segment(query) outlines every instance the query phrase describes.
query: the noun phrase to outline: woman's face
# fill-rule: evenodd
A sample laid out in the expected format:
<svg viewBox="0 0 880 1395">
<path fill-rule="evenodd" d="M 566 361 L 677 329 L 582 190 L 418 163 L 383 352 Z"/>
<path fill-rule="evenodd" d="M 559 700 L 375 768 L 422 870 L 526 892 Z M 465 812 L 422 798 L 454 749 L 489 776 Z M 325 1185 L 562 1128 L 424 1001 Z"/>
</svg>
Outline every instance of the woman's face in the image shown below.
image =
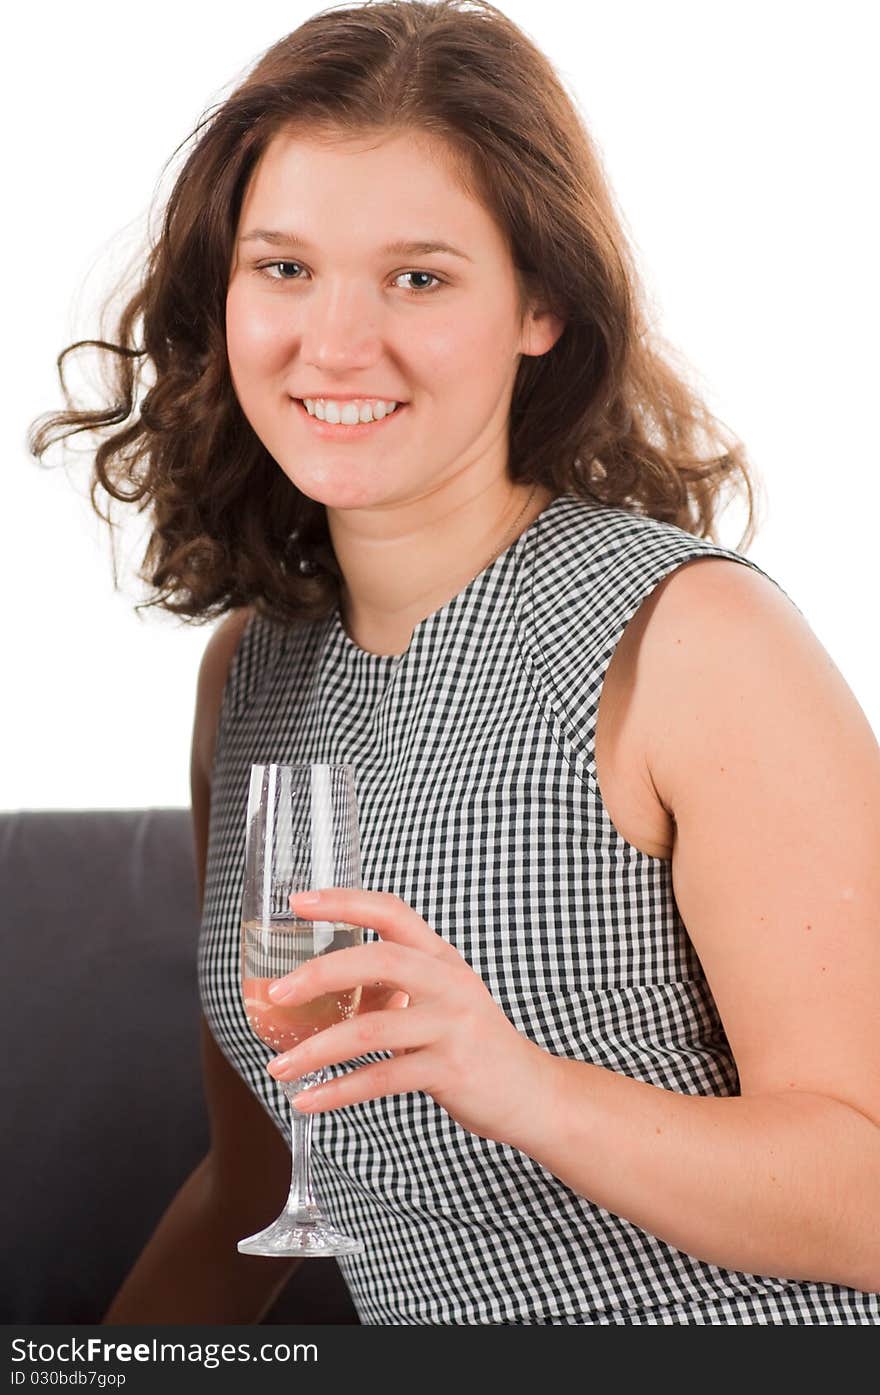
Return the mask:
<svg viewBox="0 0 880 1395">
<path fill-rule="evenodd" d="M 265 447 L 300 491 L 334 509 L 417 501 L 464 470 L 486 482 L 506 469 L 508 412 L 520 353 L 546 353 L 562 329 L 550 315 L 521 319 L 513 265 L 504 240 L 490 215 L 458 186 L 442 143 L 419 132 L 337 143 L 282 132 L 271 141 L 255 169 L 243 201 L 227 295 L 226 328 L 231 377 L 242 410 Z M 342 440 L 320 435 L 299 399 L 335 395 L 405 403 L 379 426 Z M 442 242 L 459 251 L 388 250 L 388 244 Z"/>
</svg>

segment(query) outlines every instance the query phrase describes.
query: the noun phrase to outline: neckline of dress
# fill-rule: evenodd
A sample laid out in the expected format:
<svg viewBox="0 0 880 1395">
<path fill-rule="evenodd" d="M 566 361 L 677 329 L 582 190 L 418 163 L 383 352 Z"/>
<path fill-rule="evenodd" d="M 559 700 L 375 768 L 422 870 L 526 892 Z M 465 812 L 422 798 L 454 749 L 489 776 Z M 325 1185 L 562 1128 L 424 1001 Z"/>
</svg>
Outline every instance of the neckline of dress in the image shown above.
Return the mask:
<svg viewBox="0 0 880 1395">
<path fill-rule="evenodd" d="M 396 666 L 413 650 L 419 640 L 455 607 L 459 605 L 484 583 L 515 550 L 519 549 L 558 503 L 570 496 L 564 494 L 555 496 L 520 534 L 457 593 L 415 625 L 408 647 L 398 654 L 376 654 L 361 648 L 348 634 L 343 625 L 338 600 L 329 618 L 330 633 L 337 645 L 354 659 L 364 664 L 380 667 L 384 665 Z"/>
</svg>

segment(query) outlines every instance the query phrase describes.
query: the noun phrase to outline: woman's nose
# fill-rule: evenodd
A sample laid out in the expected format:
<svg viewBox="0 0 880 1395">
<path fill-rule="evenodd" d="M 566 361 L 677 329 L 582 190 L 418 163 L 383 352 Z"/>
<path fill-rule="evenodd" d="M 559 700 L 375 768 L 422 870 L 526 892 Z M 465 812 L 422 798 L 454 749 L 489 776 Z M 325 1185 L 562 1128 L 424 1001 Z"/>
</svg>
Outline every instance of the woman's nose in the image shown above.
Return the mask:
<svg viewBox="0 0 880 1395">
<path fill-rule="evenodd" d="M 336 285 L 316 290 L 310 298 L 301 318 L 301 354 L 307 361 L 335 367 L 355 366 L 362 362 L 368 363 L 375 355 L 381 338 L 379 310 L 366 290 L 350 286 Z"/>
</svg>

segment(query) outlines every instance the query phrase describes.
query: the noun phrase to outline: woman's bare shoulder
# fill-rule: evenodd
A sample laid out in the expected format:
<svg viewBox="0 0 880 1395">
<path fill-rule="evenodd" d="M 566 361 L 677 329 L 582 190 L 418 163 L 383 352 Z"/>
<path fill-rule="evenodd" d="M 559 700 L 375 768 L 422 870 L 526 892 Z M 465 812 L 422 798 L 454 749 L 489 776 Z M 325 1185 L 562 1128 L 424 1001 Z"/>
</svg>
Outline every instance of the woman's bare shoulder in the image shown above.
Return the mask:
<svg viewBox="0 0 880 1395">
<path fill-rule="evenodd" d="M 766 700 L 780 680 L 779 667 L 784 655 L 791 669 L 798 663 L 811 681 L 819 681 L 834 666 L 801 613 L 766 575 L 735 560 L 709 556 L 692 559 L 665 578 L 654 591 L 635 630 L 636 656 L 642 677 L 639 727 L 643 754 L 665 808 L 673 813 L 682 784 L 688 783 L 697 727 L 706 726 L 709 712 L 722 712 L 735 692 L 740 706 L 748 689 L 752 719 L 773 716 Z"/>
<path fill-rule="evenodd" d="M 225 616 L 212 632 L 202 658 L 201 668 L 213 672 L 218 669 L 223 671 L 224 678 L 230 662 L 237 648 L 246 625 L 254 613 L 253 605 L 235 609 Z"/>
<path fill-rule="evenodd" d="M 629 622 L 613 654 L 603 688 L 597 722 L 596 745 L 597 769 L 605 803 L 619 831 L 634 845 L 652 856 L 670 857 L 675 836 L 675 820 L 671 782 L 683 776 L 692 739 L 689 721 L 700 722 L 700 711 L 693 708 L 694 680 L 729 684 L 741 648 L 737 625 L 760 631 L 771 651 L 780 631 L 808 630 L 801 614 L 767 577 L 736 560 L 706 556 L 693 558 L 674 569 L 655 586 Z M 722 663 L 712 669 L 709 663 L 711 642 L 726 630 L 730 640 Z M 694 657 L 699 676 L 688 667 L 688 654 Z M 686 745 L 683 753 L 675 745 L 676 736 Z M 683 718 L 675 728 L 670 718 Z"/>
<path fill-rule="evenodd" d="M 213 765 L 214 745 L 224 690 L 231 663 L 245 628 L 254 613 L 252 605 L 235 609 L 229 613 L 213 631 L 203 653 L 198 674 L 196 704 L 193 734 L 193 762 L 202 776 L 208 778 Z"/>
</svg>

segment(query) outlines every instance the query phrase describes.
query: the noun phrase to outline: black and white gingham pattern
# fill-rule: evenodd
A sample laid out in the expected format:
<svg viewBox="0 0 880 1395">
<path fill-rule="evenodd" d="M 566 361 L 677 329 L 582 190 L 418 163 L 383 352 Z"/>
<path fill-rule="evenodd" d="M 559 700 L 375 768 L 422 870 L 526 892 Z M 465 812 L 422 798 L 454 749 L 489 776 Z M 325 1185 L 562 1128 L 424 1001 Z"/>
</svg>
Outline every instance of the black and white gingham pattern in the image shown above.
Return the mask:
<svg viewBox="0 0 880 1395">
<path fill-rule="evenodd" d="M 738 1075 L 717 1012 L 674 901 L 670 861 L 643 854 L 616 832 L 600 796 L 594 756 L 595 721 L 603 677 L 625 626 L 657 583 L 685 561 L 708 555 L 756 564 L 668 524 L 563 495 L 463 591 L 418 625 L 404 656 L 370 656 L 349 640 L 338 618 L 286 629 L 257 617 L 247 627 L 227 678 L 216 750 L 200 961 L 202 1004 L 220 1047 L 288 1138 L 290 1107 L 264 1068 L 271 1054 L 248 1030 L 239 995 L 239 924 L 249 766 L 253 762 L 347 761 L 356 767 L 364 887 L 398 894 L 465 955 L 517 1028 L 556 1054 L 589 1061 L 683 1094 L 736 1094 Z M 705 1264 L 579 1196 L 519 1150 L 471 1135 L 422 1092 L 353 1105 L 314 1119 L 315 1180 L 336 1222 L 365 1241 L 365 1253 L 339 1261 L 363 1324 L 875 1324 L 880 1316 L 880 1298 L 838 1285 L 767 1278 Z M 382 1058 L 374 1053 L 335 1071 Z"/>
</svg>

